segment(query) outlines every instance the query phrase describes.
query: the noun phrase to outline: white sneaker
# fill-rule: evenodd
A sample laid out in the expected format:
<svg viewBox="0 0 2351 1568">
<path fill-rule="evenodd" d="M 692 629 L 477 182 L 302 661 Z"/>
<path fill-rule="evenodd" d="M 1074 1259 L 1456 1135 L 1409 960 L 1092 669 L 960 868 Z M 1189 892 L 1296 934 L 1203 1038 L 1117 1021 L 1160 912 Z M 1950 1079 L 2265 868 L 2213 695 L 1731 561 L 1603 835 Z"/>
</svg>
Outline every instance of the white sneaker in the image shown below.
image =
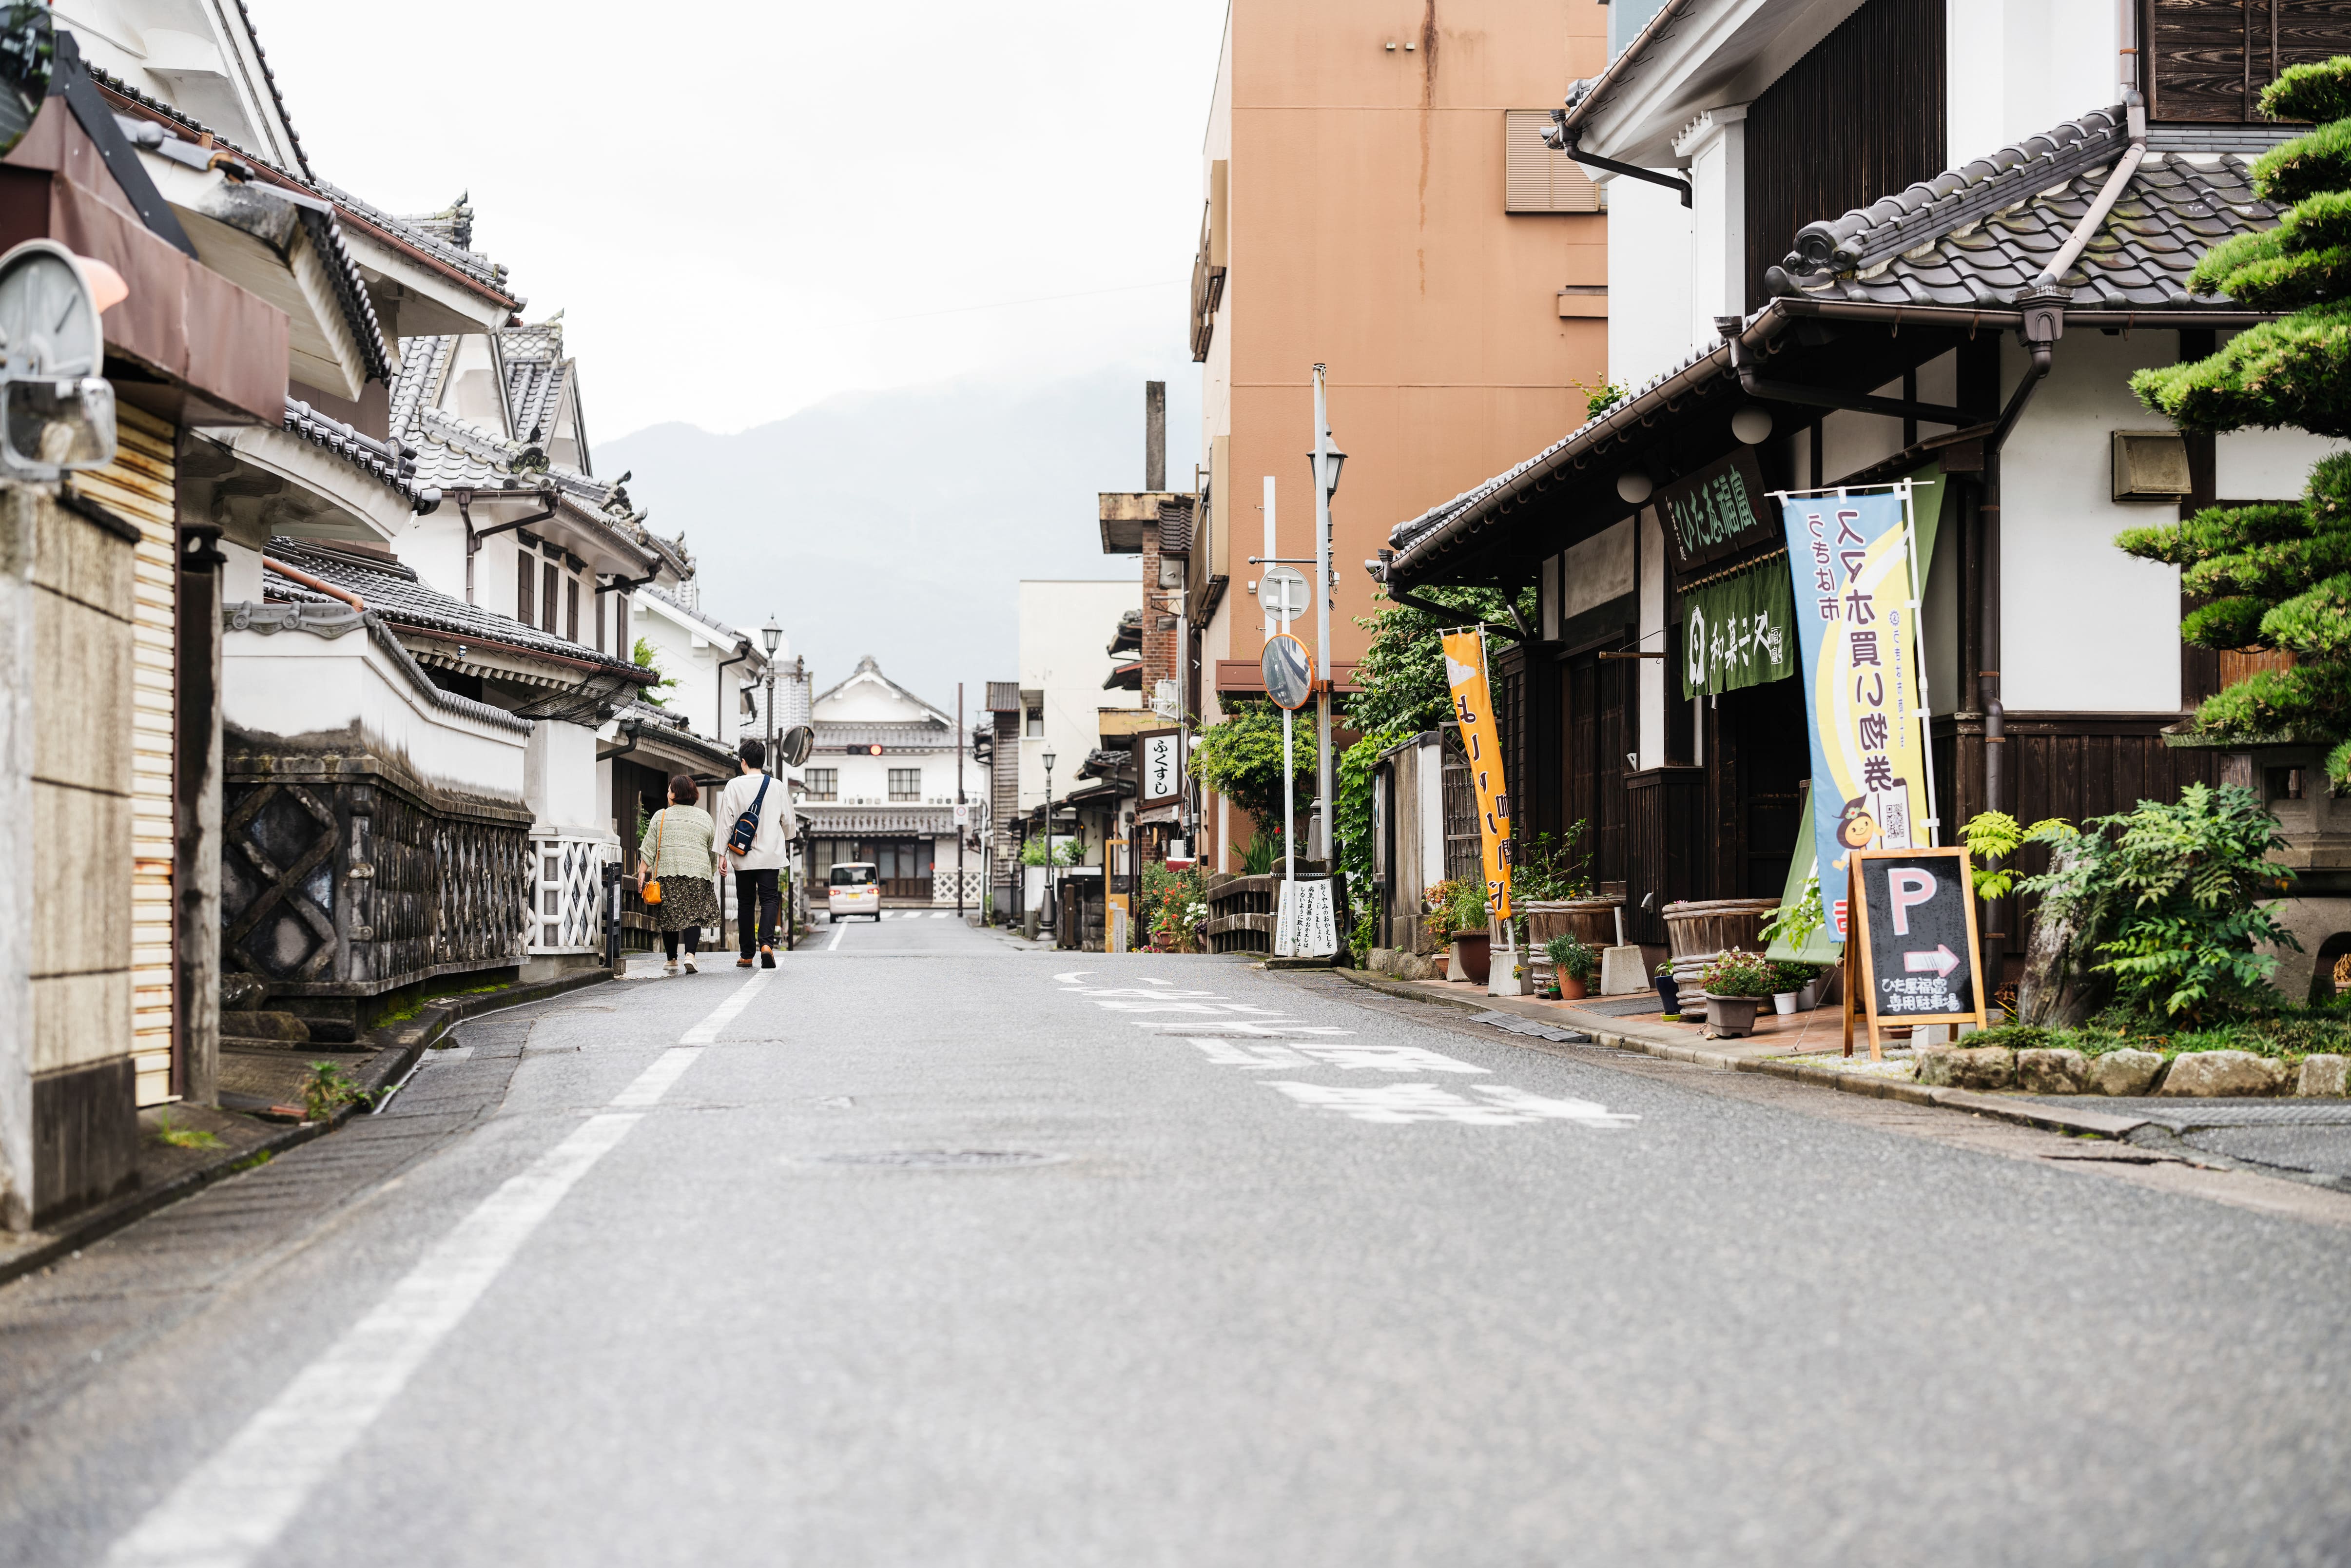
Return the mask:
<svg viewBox="0 0 2351 1568">
<path fill-rule="evenodd" d="M 683 967 L 686 973 L 699 973 L 693 956 L 688 955 L 682 959 Z"/>
<path fill-rule="evenodd" d="M 674 961 L 664 962 L 663 973 L 667 976 L 674 976 L 679 973 L 679 964 Z"/>
</svg>

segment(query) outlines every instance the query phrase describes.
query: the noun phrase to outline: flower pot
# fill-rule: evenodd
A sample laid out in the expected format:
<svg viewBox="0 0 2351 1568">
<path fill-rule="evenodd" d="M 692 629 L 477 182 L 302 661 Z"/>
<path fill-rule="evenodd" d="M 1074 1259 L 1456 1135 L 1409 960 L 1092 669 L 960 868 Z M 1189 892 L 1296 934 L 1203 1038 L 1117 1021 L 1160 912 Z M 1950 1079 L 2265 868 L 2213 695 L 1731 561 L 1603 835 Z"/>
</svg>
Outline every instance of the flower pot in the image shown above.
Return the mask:
<svg viewBox="0 0 2351 1568">
<path fill-rule="evenodd" d="M 1667 1014 L 1676 1014 L 1679 1011 L 1678 983 L 1670 974 L 1654 977 L 1654 986 L 1662 1005 L 1661 1011 Z"/>
<path fill-rule="evenodd" d="M 1585 981 L 1561 975 L 1556 981 L 1559 992 L 1562 999 L 1583 999 L 1588 995 Z"/>
<path fill-rule="evenodd" d="M 1820 1005 L 1821 979 L 1815 978 L 1798 990 L 1797 994 L 1796 1011 L 1812 1011 Z"/>
<path fill-rule="evenodd" d="M 1707 1022 L 1719 1036 L 1730 1038 L 1744 1036 L 1752 1030 L 1757 1013 L 1764 999 L 1760 998 L 1731 998 L 1708 996 L 1706 1004 Z"/>
<path fill-rule="evenodd" d="M 1482 987 L 1488 984 L 1490 973 L 1490 937 L 1487 932 L 1457 934 L 1453 939 L 1455 954 L 1463 970 L 1472 983 Z"/>
<path fill-rule="evenodd" d="M 1782 1016 L 1792 1015 L 1799 1010 L 1799 993 L 1795 991 L 1773 993 L 1772 999 L 1775 1013 Z"/>
</svg>

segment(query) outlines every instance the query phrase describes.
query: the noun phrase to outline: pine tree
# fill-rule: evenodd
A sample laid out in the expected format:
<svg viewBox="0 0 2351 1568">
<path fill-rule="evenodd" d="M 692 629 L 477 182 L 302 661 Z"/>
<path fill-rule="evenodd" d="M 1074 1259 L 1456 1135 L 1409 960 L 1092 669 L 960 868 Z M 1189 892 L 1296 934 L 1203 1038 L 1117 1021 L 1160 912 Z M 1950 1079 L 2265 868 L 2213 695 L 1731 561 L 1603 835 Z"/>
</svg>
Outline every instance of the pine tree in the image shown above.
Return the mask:
<svg viewBox="0 0 2351 1568">
<path fill-rule="evenodd" d="M 2190 275 L 2190 291 L 2295 314 L 2242 331 L 2219 352 L 2196 362 L 2138 371 L 2130 384 L 2142 402 L 2191 432 L 2294 427 L 2329 436 L 2351 436 L 2351 57 L 2289 68 L 2262 94 L 2261 110 L 2273 120 L 2316 122 L 2316 130 L 2280 144 L 2252 164 L 2255 193 L 2271 204 L 2292 204 L 2276 227 L 2232 238 L 2209 251 Z M 2258 672 L 2204 701 L 2196 717 L 2199 733 L 2221 742 L 2291 741 L 2331 746 L 2326 769 L 2337 787 L 2351 785 L 2351 452 L 2318 463 L 2299 501 L 2203 510 L 2179 523 L 2126 530 L 2116 542 L 2129 554 L 2181 567 L 2183 590 L 2210 601 L 2182 620 L 2187 643 L 2227 651 L 2258 647 L 2292 653 L 2293 668 Z"/>
</svg>

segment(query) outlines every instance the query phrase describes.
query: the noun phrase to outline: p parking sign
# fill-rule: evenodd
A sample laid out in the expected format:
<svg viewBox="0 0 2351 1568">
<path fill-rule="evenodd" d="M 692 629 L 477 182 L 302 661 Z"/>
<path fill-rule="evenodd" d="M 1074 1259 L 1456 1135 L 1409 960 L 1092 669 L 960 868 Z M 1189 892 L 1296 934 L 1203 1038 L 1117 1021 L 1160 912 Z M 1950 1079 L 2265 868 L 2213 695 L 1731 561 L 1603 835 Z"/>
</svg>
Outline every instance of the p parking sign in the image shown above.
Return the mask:
<svg viewBox="0 0 2351 1568">
<path fill-rule="evenodd" d="M 1967 1022 L 1985 1027 L 1986 1014 L 1970 860 L 1965 849 L 1856 850 L 1849 854 L 1849 905 L 1855 925 L 1846 946 L 1849 1001 L 1845 1004 L 1845 1053 L 1851 1055 L 1853 1025 L 1859 1016 L 1867 1030 L 1872 1059 L 1880 1059 L 1879 1030 L 1888 1026 Z"/>
</svg>

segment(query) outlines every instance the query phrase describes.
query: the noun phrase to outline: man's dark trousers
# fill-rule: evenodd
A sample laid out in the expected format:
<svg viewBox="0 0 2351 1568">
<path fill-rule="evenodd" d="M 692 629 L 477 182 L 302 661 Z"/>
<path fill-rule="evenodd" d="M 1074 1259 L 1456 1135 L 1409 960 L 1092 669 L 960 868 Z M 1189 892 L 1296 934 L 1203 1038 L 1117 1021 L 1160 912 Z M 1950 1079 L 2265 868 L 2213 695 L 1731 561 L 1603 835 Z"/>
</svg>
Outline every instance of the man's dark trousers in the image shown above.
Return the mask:
<svg viewBox="0 0 2351 1568">
<path fill-rule="evenodd" d="M 759 870 L 739 869 L 735 873 L 740 954 L 744 958 L 753 957 L 760 946 L 774 946 L 778 940 L 780 906 L 778 869 L 770 868 Z M 756 907 L 758 917 L 756 936 L 752 913 Z"/>
</svg>

